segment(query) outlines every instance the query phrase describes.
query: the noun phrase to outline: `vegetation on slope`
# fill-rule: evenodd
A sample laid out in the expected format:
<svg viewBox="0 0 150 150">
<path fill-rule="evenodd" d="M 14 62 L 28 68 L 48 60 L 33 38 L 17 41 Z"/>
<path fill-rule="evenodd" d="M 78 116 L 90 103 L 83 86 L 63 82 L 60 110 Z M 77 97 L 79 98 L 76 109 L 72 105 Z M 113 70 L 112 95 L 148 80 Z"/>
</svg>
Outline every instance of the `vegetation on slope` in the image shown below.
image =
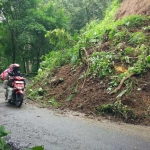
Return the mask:
<svg viewBox="0 0 150 150">
<path fill-rule="evenodd" d="M 58 50 L 59 43 L 57 46 L 53 43 L 49 43 L 48 38 L 45 38 L 45 34 L 49 31 L 54 31 L 53 33 L 57 32 L 57 29 L 62 29 L 68 32 L 72 35 L 79 33 L 80 29 L 88 22 L 88 23 L 93 19 L 101 20 L 104 16 L 104 13 L 107 7 L 113 0 L 93 0 L 92 2 L 88 0 L 56 0 L 52 1 L 44 0 L 18 0 L 20 1 L 12 0 L 1 0 L 0 3 L 0 72 L 10 65 L 12 63 L 19 63 L 21 67 L 21 71 L 28 73 L 34 72 L 36 73 L 39 68 L 40 58 L 43 55 L 47 54 L 53 50 Z"/>
<path fill-rule="evenodd" d="M 138 79 L 149 72 L 150 54 L 149 56 L 150 48 L 150 25 L 149 27 L 150 17 L 145 17 L 140 15 L 134 16 L 130 16 L 120 20 L 115 20 L 115 13 L 120 4 L 115 0 L 111 6 L 106 12 L 106 17 L 99 23 L 94 21 L 90 24 L 86 26 L 86 30 L 82 30 L 81 35 L 71 38 L 65 32 L 61 32 L 64 38 L 64 43 L 69 41 L 76 44 L 66 45 L 67 50 L 63 44 L 63 50 L 53 51 L 43 57 L 43 61 L 40 65 L 39 71 L 32 84 L 28 88 L 28 95 L 30 99 L 36 99 L 46 103 L 46 105 L 50 104 L 59 107 L 76 107 L 77 110 L 86 110 L 90 111 L 94 114 L 100 113 L 101 114 L 108 114 L 122 119 L 127 122 L 134 122 L 133 120 L 137 121 L 145 119 L 149 122 L 150 114 L 150 109 L 149 100 L 147 101 L 149 95 L 143 95 L 147 98 L 142 97 L 140 101 L 137 96 L 132 99 L 133 95 L 131 94 L 139 94 L 143 89 L 139 84 Z M 56 76 L 65 64 L 71 64 L 71 73 L 68 74 L 68 79 L 64 78 L 62 73 L 58 79 Z M 69 83 L 69 75 L 75 78 L 73 83 L 70 82 L 69 88 L 65 87 L 65 83 Z M 52 41 L 61 35 L 56 33 L 54 37 L 50 32 L 48 38 Z M 82 91 L 86 91 L 93 82 L 93 84 L 87 94 L 83 94 Z M 90 90 L 95 91 L 95 95 L 90 97 Z M 97 95 L 102 87 L 101 96 Z M 138 108 L 136 104 L 141 104 L 141 107 Z M 144 86 L 148 85 L 146 80 Z M 135 76 L 134 79 L 130 77 Z M 63 90 L 57 91 L 62 88 Z M 106 85 L 103 88 L 102 85 Z M 82 101 L 78 100 L 82 98 Z M 99 91 L 95 90 L 97 88 Z"/>
</svg>

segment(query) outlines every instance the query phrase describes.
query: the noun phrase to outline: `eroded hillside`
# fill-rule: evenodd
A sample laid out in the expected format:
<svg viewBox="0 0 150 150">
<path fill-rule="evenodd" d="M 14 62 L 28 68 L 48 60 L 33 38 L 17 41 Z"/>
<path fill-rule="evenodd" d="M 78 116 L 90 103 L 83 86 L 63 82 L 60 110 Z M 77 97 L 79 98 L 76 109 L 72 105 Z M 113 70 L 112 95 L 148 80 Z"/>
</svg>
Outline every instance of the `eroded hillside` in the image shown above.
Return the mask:
<svg viewBox="0 0 150 150">
<path fill-rule="evenodd" d="M 123 18 L 124 17 L 135 14 L 137 15 L 141 14 L 142 15 L 150 16 L 150 0 L 124 0 L 121 5 L 121 6 L 117 12 L 116 14 L 116 18 L 119 19 Z"/>
<path fill-rule="evenodd" d="M 147 17 L 141 16 L 132 16 L 120 22 L 115 22 L 111 29 L 106 30 L 101 41 L 86 49 L 83 56 L 85 61 L 81 60 L 81 62 L 77 64 L 69 64 L 56 69 L 53 71 L 47 72 L 45 77 L 37 83 L 38 82 L 33 82 L 28 91 L 28 97 L 33 100 L 35 100 L 46 107 L 54 106 L 55 108 L 68 109 L 85 113 L 87 115 L 92 115 L 97 116 L 101 115 L 109 119 L 118 121 L 119 120 L 129 123 L 138 124 L 150 125 L 150 71 L 149 67 L 150 43 L 150 26 L 149 8 L 149 3 L 144 4 L 150 0 L 141 1 L 135 0 L 134 2 L 130 3 L 125 0 L 117 13 L 117 18 L 121 18 L 127 15 L 136 14 L 143 14 L 145 9 Z M 138 9 L 133 9 L 136 5 Z M 127 5 L 128 9 L 124 10 Z M 132 12 L 127 10 L 132 10 Z"/>
</svg>

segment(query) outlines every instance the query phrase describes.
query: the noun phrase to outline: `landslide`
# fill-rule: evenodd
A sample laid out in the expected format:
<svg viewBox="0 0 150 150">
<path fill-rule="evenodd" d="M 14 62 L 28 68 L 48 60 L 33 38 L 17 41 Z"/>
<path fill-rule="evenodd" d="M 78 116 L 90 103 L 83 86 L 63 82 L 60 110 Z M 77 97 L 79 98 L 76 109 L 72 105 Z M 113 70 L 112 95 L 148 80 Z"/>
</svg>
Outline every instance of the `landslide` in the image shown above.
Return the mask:
<svg viewBox="0 0 150 150">
<path fill-rule="evenodd" d="M 145 125 L 150 126 L 150 69 L 149 65 L 150 41 L 149 43 L 150 35 L 150 17 L 138 16 L 131 16 L 130 18 L 119 24 L 114 28 L 105 31 L 101 40 L 86 49 L 82 49 L 82 55 L 80 52 L 80 61 L 76 64 L 68 64 L 49 72 L 47 72 L 45 77 L 32 83 L 28 88 L 27 93 L 29 99 L 34 100 L 42 105 L 42 106 L 51 108 L 51 106 L 64 110 L 67 109 L 84 113 L 88 116 L 91 115 L 97 116 L 101 115 L 108 119 L 115 121 L 122 121 L 128 123 Z M 123 6 L 127 4 L 127 0 L 125 0 L 116 15 L 118 19 L 124 17 L 124 12 L 122 14 Z M 141 3 L 145 4 L 145 0 L 141 2 L 134 0 L 138 3 L 130 3 L 130 10 L 136 6 L 143 7 Z M 96 61 L 97 60 L 102 62 L 97 62 L 98 65 L 92 65 L 92 60 Z M 135 10 L 135 11 L 129 14 L 140 13 Z M 144 5 L 146 8 L 149 12 L 147 5 Z M 120 88 L 116 90 L 119 84 Z"/>
<path fill-rule="evenodd" d="M 127 17 L 127 16 L 135 14 L 136 15 L 141 15 L 150 16 L 150 0 L 141 0 L 143 1 L 139 0 L 131 0 L 133 1 L 129 0 L 124 0 L 121 5 L 119 9 L 116 14 L 116 18 L 119 19 L 124 18 L 122 17 Z"/>
</svg>

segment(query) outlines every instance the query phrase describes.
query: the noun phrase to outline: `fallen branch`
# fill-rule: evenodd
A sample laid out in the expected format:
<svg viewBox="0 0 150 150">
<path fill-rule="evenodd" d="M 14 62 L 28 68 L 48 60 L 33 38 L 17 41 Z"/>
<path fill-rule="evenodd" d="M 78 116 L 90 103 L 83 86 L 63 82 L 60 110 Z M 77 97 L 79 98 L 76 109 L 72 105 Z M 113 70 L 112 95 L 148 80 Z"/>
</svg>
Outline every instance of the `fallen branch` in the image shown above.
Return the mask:
<svg viewBox="0 0 150 150">
<path fill-rule="evenodd" d="M 135 74 L 136 73 L 132 73 L 126 77 L 122 79 L 119 85 L 116 89 L 109 93 L 109 94 L 113 94 L 117 92 L 119 90 L 120 90 L 125 80 L 126 80 Z"/>
<path fill-rule="evenodd" d="M 87 67 L 87 69 L 85 74 L 87 74 L 88 71 L 90 66 L 88 61 L 88 57 L 89 57 L 87 52 L 85 48 L 80 48 L 79 51 L 79 57 L 82 63 L 84 63 Z M 83 89 L 84 86 L 86 81 L 86 77 L 85 77 L 81 88 Z M 83 58 L 82 53 L 83 50 L 85 56 L 84 57 L 86 58 Z"/>
<path fill-rule="evenodd" d="M 88 65 L 88 54 L 85 48 L 80 48 L 79 51 L 79 57 L 82 63 Z M 82 52 L 84 52 L 84 55 L 86 56 L 83 56 Z M 85 58 L 84 59 L 84 57 L 85 57 Z"/>
<path fill-rule="evenodd" d="M 46 97 L 47 97 L 57 94 L 55 93 L 51 93 L 45 96 Z"/>
<path fill-rule="evenodd" d="M 85 74 L 86 75 L 84 79 L 84 81 L 82 85 L 82 90 L 84 86 L 85 85 L 87 73 L 89 69 L 89 63 Z"/>
</svg>

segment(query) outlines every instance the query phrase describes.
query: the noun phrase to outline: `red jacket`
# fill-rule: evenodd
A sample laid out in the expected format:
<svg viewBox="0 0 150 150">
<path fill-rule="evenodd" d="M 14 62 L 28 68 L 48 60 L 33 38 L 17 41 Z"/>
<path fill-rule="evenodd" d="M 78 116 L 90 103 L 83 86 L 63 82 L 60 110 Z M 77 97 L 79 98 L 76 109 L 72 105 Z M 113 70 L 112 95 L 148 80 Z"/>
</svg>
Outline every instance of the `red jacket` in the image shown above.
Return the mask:
<svg viewBox="0 0 150 150">
<path fill-rule="evenodd" d="M 0 78 L 2 81 L 7 80 L 8 80 L 8 72 L 11 72 L 13 70 L 11 68 L 7 68 L 6 70 L 1 73 Z"/>
</svg>

